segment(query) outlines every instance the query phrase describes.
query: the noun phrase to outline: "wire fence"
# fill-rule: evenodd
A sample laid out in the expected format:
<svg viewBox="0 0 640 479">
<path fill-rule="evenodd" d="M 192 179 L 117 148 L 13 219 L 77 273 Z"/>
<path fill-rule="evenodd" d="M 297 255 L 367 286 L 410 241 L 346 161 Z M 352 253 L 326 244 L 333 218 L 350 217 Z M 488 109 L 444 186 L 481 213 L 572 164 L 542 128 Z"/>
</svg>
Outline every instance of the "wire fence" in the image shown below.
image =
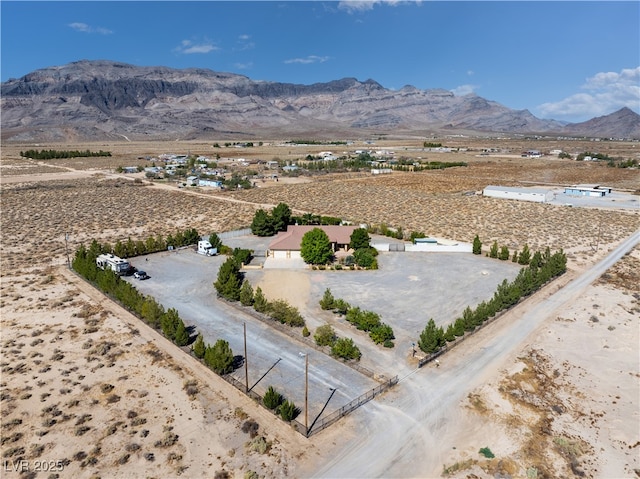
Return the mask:
<svg viewBox="0 0 640 479">
<path fill-rule="evenodd" d="M 296 420 L 292 420 L 292 426 L 300 433 L 308 437 L 325 429 L 333 424 L 343 417 L 347 415 L 398 383 L 398 376 L 394 376 L 393 378 L 361 395 L 327 416 L 319 420 L 305 433 L 306 427 Z"/>
</svg>

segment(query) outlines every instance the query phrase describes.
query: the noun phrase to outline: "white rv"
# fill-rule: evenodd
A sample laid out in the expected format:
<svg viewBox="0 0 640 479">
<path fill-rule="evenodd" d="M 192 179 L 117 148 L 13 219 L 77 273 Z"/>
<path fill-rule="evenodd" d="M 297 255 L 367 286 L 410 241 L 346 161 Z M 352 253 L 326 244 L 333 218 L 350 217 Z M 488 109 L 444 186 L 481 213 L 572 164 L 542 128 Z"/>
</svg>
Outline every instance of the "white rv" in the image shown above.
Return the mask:
<svg viewBox="0 0 640 479">
<path fill-rule="evenodd" d="M 96 258 L 96 262 L 97 266 L 103 270 L 110 269 L 119 275 L 124 275 L 128 273 L 131 267 L 129 262 L 116 256 L 112 254 L 101 254 Z"/>
<path fill-rule="evenodd" d="M 197 249 L 197 253 L 200 254 L 208 256 L 213 256 L 217 255 L 217 248 L 214 248 L 209 241 L 205 240 L 199 240 L 198 243 Z"/>
</svg>

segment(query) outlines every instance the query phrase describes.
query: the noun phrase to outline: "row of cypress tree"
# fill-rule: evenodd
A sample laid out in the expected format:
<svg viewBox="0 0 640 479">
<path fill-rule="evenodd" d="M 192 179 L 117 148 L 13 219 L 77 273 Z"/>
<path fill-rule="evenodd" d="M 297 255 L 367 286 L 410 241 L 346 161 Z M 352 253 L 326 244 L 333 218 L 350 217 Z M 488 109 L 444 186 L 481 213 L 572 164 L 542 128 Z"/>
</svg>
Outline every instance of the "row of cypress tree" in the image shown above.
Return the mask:
<svg viewBox="0 0 640 479">
<path fill-rule="evenodd" d="M 531 259 L 528 266 L 522 268 L 516 278 L 511 282 L 504 280 L 498 287 L 491 300 L 482 302 L 474 309 L 467 307 L 463 312 L 462 316 L 458 318 L 445 329 L 436 325 L 433 319 L 430 319 L 419 337 L 418 344 L 421 350 L 428 354 L 436 353 L 445 346 L 447 342 L 453 341 L 467 332 L 471 332 L 490 318 L 518 303 L 521 299 L 530 295 L 539 289 L 550 280 L 566 272 L 567 255 L 561 250 L 552 255 L 547 248 L 544 254 L 536 252 Z"/>
<path fill-rule="evenodd" d="M 75 271 L 106 294 L 120 302 L 123 306 L 157 330 L 161 331 L 169 339 L 179 346 L 185 346 L 189 344 L 191 339 L 189 331 L 175 307 L 167 310 L 151 296 L 142 294 L 130 283 L 123 280 L 110 269 L 103 270 L 97 267 L 96 259 L 99 254 L 114 251 L 109 245 L 99 243 L 93 239 L 88 250 L 83 244 L 78 248 L 73 259 L 72 266 Z M 203 360 L 206 365 L 215 372 L 222 375 L 232 372 L 234 368 L 234 355 L 227 341 L 220 339 L 212 346 L 204 344 L 203 335 L 199 334 L 192 348 L 195 356 Z"/>
</svg>

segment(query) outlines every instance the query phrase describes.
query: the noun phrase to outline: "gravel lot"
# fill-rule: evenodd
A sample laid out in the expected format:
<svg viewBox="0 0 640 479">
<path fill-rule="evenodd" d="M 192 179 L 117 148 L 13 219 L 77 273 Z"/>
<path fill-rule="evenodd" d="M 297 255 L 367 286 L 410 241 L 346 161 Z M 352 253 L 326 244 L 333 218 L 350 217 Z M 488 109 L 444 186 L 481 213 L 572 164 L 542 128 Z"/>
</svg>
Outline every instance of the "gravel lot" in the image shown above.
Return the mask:
<svg viewBox="0 0 640 479">
<path fill-rule="evenodd" d="M 325 323 L 332 324 L 339 335 L 353 338 L 364 354 L 360 364 L 379 375 L 387 377 L 406 374 L 416 366 L 409 359 L 412 347 L 430 317 L 443 327 L 455 319 L 468 304 L 472 306 L 491 296 L 502 279 L 513 279 L 519 270 L 518 265 L 464 253 L 406 253 L 381 253 L 379 257 L 380 269 L 376 271 L 328 271 L 292 270 L 285 273 L 287 280 L 283 281 L 282 270 L 259 269 L 246 271 L 245 275 L 252 285 L 268 284 L 272 299 L 294 294 L 292 285 L 308 284 L 308 298 L 291 298 L 291 303 L 299 307 L 311 331 Z M 371 379 L 217 299 L 213 286 L 219 266 L 226 260 L 225 256 L 207 257 L 196 254 L 192 248 L 135 258 L 133 264 L 148 273 L 151 279 L 135 282 L 141 292 L 154 296 L 166 308 L 175 307 L 188 325 L 194 325 L 211 345 L 219 338 L 228 340 L 235 354 L 244 354 L 243 323 L 247 324 L 249 379 L 250 387 L 277 362 L 264 379 L 254 387 L 260 394 L 271 384 L 300 406 L 304 404 L 304 353 L 310 354 L 309 380 L 310 422 L 314 411 L 320 411 L 332 388 L 338 389 L 327 409 L 328 413 L 378 384 Z M 320 309 L 318 303 L 326 288 L 355 306 L 378 313 L 394 330 L 396 348 L 388 349 L 375 345 L 364 332 L 358 331 L 341 317 Z M 244 236 L 224 241 L 229 246 L 264 250 L 271 239 Z M 244 367 L 233 374 L 244 383 Z"/>
</svg>

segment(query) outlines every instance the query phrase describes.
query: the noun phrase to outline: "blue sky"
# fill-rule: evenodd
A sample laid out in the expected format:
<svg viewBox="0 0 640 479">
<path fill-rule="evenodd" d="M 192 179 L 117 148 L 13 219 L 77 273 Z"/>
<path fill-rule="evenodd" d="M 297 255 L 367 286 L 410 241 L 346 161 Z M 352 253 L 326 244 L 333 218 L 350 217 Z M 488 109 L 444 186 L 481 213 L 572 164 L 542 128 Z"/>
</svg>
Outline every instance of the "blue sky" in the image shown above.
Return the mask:
<svg viewBox="0 0 640 479">
<path fill-rule="evenodd" d="M 159 65 L 179 68 L 196 67 L 241 74 L 256 80 L 309 84 L 351 77 L 361 80 L 373 79 L 386 88 L 397 89 L 409 84 L 421 89 L 442 88 L 458 94 L 474 93 L 514 109 L 528 109 L 538 117 L 580 122 L 627 106 L 640 113 L 640 2 L 474 1 L 359 1 L 351 2 L 297 1 L 96 2 L 2 1 L 1 6 L 1 79 L 18 78 L 36 69 L 87 59 L 105 59 L 140 65 Z"/>
</svg>

